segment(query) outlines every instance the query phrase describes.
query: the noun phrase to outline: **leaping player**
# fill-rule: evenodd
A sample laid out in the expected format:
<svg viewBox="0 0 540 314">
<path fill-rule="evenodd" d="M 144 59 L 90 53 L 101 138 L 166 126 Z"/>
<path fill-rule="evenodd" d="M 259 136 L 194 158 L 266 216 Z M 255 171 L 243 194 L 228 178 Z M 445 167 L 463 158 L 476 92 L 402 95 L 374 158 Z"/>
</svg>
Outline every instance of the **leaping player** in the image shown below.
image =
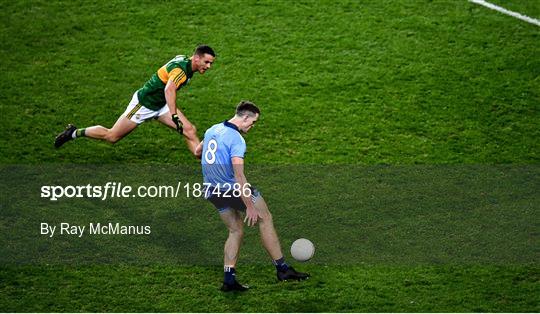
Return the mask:
<svg viewBox="0 0 540 314">
<path fill-rule="evenodd" d="M 85 137 L 102 140 L 112 143 L 116 143 L 127 135 L 139 125 L 150 119 L 156 119 L 160 122 L 177 131 L 185 137 L 188 147 L 193 154 L 198 157 L 201 152 L 197 154 L 196 149 L 200 142 L 197 136 L 195 127 L 186 117 L 176 105 L 176 96 L 179 89 L 187 84 L 196 72 L 203 74 L 213 65 L 215 54 L 212 48 L 206 45 L 199 45 L 191 57 L 180 55 L 171 60 L 163 66 L 145 83 L 143 87 L 135 92 L 125 111 L 118 119 L 113 127 L 109 129 L 99 125 L 83 128 L 79 128 L 69 123 L 65 130 L 56 137 L 54 145 L 57 149 L 67 142 L 79 137 Z"/>
</svg>

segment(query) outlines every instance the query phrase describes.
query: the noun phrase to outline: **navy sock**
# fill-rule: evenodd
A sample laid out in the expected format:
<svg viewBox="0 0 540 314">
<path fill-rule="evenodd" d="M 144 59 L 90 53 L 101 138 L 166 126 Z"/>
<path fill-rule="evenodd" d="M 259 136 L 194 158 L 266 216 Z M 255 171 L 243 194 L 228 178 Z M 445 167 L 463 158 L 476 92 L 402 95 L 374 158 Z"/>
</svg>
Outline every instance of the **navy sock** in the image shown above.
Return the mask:
<svg viewBox="0 0 540 314">
<path fill-rule="evenodd" d="M 234 267 L 226 266 L 224 268 L 224 283 L 229 284 L 233 284 L 235 280 L 235 269 Z"/>
<path fill-rule="evenodd" d="M 288 266 L 285 262 L 284 257 L 279 258 L 281 259 L 273 260 L 273 264 L 274 264 L 278 272 L 279 271 L 287 271 L 289 267 Z"/>
</svg>

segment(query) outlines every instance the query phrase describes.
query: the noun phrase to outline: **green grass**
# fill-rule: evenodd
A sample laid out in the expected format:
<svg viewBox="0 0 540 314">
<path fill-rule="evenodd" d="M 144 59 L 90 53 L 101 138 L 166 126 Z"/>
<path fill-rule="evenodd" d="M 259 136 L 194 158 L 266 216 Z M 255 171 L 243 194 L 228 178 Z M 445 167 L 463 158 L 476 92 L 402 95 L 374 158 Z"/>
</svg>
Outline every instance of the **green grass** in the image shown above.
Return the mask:
<svg viewBox="0 0 540 314">
<path fill-rule="evenodd" d="M 215 268 L 201 267 L 166 267 L 162 266 L 142 267 L 118 266 L 68 267 L 42 266 L 34 267 L 0 268 L 2 295 L 0 299 L 3 311 L 24 311 L 92 312 L 326 312 L 539 312 L 538 301 L 524 297 L 538 295 L 539 268 L 524 266 L 514 267 L 484 266 L 480 267 L 442 266 L 420 267 L 343 266 L 327 267 L 304 267 L 313 274 L 314 278 L 308 281 L 299 283 L 277 283 L 271 266 L 244 267 L 238 276 L 253 287 L 245 294 L 223 295 L 215 284 L 221 277 L 220 271 Z"/>
<path fill-rule="evenodd" d="M 0 216 L 0 311 L 222 312 L 539 312 L 538 221 L 540 110 L 540 28 L 463 0 L 299 1 L 30 1 L 20 0 L 3 3 L 0 13 Z M 92 200 L 74 199 L 54 202 L 38 197 L 41 184 L 100 184 L 117 179 L 130 184 L 167 184 L 199 180 L 198 161 L 192 157 L 178 135 L 154 122 L 145 124 L 114 146 L 82 138 L 56 151 L 51 142 L 65 124 L 111 126 L 126 107 L 133 93 L 163 64 L 177 54 L 189 54 L 198 43 L 209 43 L 219 54 L 213 69 L 203 76 L 198 75 L 179 94 L 179 104 L 202 135 L 206 128 L 229 117 L 238 101 L 250 98 L 262 108 L 262 118 L 248 136 L 247 177 L 261 188 L 273 212 L 284 248 L 301 235 L 313 239 L 318 249 L 313 261 L 297 267 L 313 273 L 309 282 L 279 284 L 259 245 L 256 231 L 249 229 L 239 268 L 239 277 L 254 287 L 247 294 L 227 296 L 219 292 L 221 247 L 226 232 L 209 204 L 197 199 Z M 39 222 L 68 222 L 112 221 L 130 224 L 154 224 L 152 238 L 45 238 L 38 235 Z M 501 6 L 539 19 L 540 6 L 536 0 L 492 1 Z"/>
<path fill-rule="evenodd" d="M 540 65 L 537 57 L 540 53 L 538 27 L 467 2 L 445 1 L 339 1 L 294 2 L 272 1 L 201 2 L 201 11 L 191 9 L 189 2 L 144 2 L 133 6 L 127 2 L 72 2 L 22 1 L 6 4 L 1 13 L 3 79 L 1 83 L 2 137 L 2 163 L 30 163 L 51 162 L 102 163 L 129 162 L 195 163 L 173 132 L 160 126 L 145 125 L 112 148 L 108 144 L 83 141 L 56 152 L 52 147 L 52 139 L 68 121 L 80 126 L 100 124 L 111 126 L 127 105 L 133 92 L 143 84 L 157 68 L 176 54 L 189 53 L 198 42 L 206 42 L 214 47 L 219 55 L 214 68 L 204 76 L 194 78 L 191 85 L 179 94 L 180 104 L 201 133 L 208 127 L 228 117 L 238 100 L 249 98 L 262 107 L 263 116 L 249 143 L 253 163 L 351 163 L 371 164 L 454 163 L 532 163 L 538 161 Z"/>
</svg>

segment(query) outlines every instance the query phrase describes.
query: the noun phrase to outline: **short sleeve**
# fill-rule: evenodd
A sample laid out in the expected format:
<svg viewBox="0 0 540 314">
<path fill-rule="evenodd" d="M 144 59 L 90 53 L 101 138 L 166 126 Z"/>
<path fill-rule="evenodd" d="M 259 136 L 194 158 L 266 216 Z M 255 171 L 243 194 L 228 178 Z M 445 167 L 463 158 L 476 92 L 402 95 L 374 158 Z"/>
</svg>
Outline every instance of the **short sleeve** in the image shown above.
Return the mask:
<svg viewBox="0 0 540 314">
<path fill-rule="evenodd" d="M 246 150 L 246 146 L 245 141 L 242 136 L 239 133 L 238 136 L 234 137 L 231 144 L 231 150 L 230 154 L 231 158 L 234 157 L 239 157 L 244 158 L 244 157 Z"/>
<path fill-rule="evenodd" d="M 169 73 L 169 81 L 173 81 L 178 89 L 187 79 L 185 72 L 180 68 L 173 68 Z"/>
</svg>

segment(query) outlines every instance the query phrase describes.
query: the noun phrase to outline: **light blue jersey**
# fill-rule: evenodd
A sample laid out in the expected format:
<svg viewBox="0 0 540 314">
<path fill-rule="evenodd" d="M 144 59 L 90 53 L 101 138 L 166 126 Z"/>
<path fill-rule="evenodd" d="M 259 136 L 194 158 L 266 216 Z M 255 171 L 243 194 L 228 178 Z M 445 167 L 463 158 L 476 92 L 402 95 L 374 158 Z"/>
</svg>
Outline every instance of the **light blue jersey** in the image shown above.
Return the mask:
<svg viewBox="0 0 540 314">
<path fill-rule="evenodd" d="M 235 125 L 225 120 L 224 122 L 214 125 L 205 132 L 203 149 L 201 161 L 204 181 L 205 185 L 209 184 L 213 187 L 222 187 L 226 185 L 232 186 L 236 182 L 234 174 L 234 170 L 232 164 L 232 157 L 239 157 L 243 158 L 246 150 L 246 144 L 244 139 Z"/>
</svg>

